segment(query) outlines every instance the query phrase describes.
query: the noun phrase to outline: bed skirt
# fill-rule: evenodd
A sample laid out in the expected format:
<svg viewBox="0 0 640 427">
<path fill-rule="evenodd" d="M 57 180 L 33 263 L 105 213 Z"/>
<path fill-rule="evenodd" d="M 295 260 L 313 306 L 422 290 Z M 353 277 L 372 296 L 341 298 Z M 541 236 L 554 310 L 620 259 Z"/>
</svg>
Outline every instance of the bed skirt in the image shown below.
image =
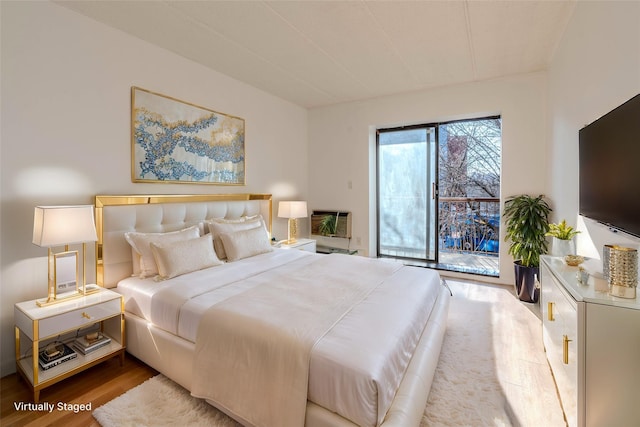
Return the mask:
<svg viewBox="0 0 640 427">
<path fill-rule="evenodd" d="M 439 357 L 446 328 L 450 294 L 446 287 L 442 286 L 437 300 L 393 402 L 381 426 L 386 427 L 400 427 L 419 426 L 423 415 Z M 155 327 L 141 317 L 125 312 L 127 342 L 127 352 L 139 359 L 190 391 L 192 380 L 192 367 L 195 344 Z M 356 425 L 339 415 L 308 401 L 305 427 L 353 427 Z"/>
</svg>

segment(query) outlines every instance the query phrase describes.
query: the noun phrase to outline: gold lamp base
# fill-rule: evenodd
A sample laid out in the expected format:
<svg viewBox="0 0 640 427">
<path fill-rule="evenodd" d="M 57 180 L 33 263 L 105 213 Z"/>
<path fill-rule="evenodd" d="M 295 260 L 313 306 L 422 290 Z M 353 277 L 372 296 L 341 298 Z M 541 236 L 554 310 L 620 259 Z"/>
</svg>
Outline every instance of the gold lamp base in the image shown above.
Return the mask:
<svg viewBox="0 0 640 427">
<path fill-rule="evenodd" d="M 292 244 L 296 242 L 297 242 L 297 232 L 298 234 L 297 218 L 289 218 L 288 223 L 288 239 L 285 244 Z"/>
<path fill-rule="evenodd" d="M 84 296 L 100 292 L 101 287 L 97 285 L 87 285 L 84 290 L 79 288 L 77 291 L 56 295 L 49 296 L 48 298 L 36 301 L 37 306 L 44 307 L 53 305 L 84 297 Z"/>
<path fill-rule="evenodd" d="M 99 286 L 95 284 L 90 284 L 85 286 L 82 292 L 83 292 L 83 295 L 87 295 L 99 292 L 102 288 Z"/>
<path fill-rule="evenodd" d="M 74 292 L 70 292 L 62 295 L 55 296 L 51 296 L 46 299 L 36 301 L 37 306 L 42 307 L 50 306 L 56 304 L 65 302 L 79 298 L 84 296 L 79 290 Z"/>
</svg>

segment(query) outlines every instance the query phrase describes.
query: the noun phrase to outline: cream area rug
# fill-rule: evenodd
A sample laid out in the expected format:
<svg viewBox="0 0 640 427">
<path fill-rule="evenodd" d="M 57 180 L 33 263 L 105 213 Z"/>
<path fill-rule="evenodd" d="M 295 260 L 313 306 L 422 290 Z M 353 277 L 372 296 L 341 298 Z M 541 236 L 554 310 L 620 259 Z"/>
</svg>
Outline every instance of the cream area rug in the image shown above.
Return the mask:
<svg viewBox="0 0 640 427">
<path fill-rule="evenodd" d="M 451 301 L 446 333 L 440 358 L 438 363 L 421 426 L 511 426 L 505 407 L 506 400 L 498 379 L 493 346 L 491 303 L 480 301 L 474 301 L 459 297 L 454 287 L 454 296 Z"/>
<path fill-rule="evenodd" d="M 442 351 L 422 421 L 421 427 L 442 426 L 505 426 L 534 425 L 526 422 L 520 423 L 507 399 L 496 368 L 505 362 L 496 358 L 495 344 L 497 331 L 496 322 L 508 323 L 514 314 L 504 312 L 506 306 L 512 306 L 526 311 L 513 297 L 508 288 L 477 285 L 448 280 L 454 295 L 451 301 L 447 328 Z M 158 375 L 94 411 L 93 415 L 103 427 L 140 426 L 206 426 L 223 427 L 240 426 L 231 419 L 203 401 L 191 397 L 189 392 L 162 375 Z M 507 345 L 511 345 L 510 337 L 506 337 Z M 515 318 L 519 323 L 523 319 Z M 547 405 L 542 410 L 549 410 Z"/>
<path fill-rule="evenodd" d="M 104 427 L 119 427 L 166 426 L 179 427 L 194 426 L 235 427 L 240 425 L 201 399 L 193 398 L 187 390 L 162 375 L 157 375 L 93 411 L 94 418 Z"/>
</svg>

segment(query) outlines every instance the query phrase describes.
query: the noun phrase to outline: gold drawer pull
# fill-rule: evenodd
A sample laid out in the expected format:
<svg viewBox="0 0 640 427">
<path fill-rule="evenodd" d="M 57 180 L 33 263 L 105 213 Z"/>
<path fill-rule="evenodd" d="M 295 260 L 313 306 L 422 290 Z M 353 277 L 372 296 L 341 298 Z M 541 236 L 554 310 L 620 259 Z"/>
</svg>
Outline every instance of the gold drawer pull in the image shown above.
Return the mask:
<svg viewBox="0 0 640 427">
<path fill-rule="evenodd" d="M 91 319 L 91 316 L 85 312 L 82 312 L 82 317 L 86 318 L 87 319 Z"/>
<path fill-rule="evenodd" d="M 551 321 L 555 321 L 555 319 L 553 313 L 553 308 L 554 302 L 548 302 L 548 320 Z"/>
<path fill-rule="evenodd" d="M 569 364 L 569 343 L 573 340 L 568 339 L 568 335 L 563 335 L 563 360 L 564 364 Z"/>
</svg>

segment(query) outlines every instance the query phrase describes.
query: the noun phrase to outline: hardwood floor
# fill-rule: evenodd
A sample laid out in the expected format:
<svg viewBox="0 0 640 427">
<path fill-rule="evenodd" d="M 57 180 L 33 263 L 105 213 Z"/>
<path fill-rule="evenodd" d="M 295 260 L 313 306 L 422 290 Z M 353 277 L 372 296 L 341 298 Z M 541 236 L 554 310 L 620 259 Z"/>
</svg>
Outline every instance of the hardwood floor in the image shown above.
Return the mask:
<svg viewBox="0 0 640 427">
<path fill-rule="evenodd" d="M 55 405 L 55 409 L 50 413 L 44 411 L 16 410 L 15 403 L 28 403 L 33 402 L 33 396 L 31 390 L 20 376 L 13 374 L 0 379 L 1 407 L 0 418 L 2 427 L 34 426 L 99 427 L 98 423 L 93 417 L 90 411 L 80 411 L 76 413 L 71 410 L 59 409 L 57 403 L 69 404 L 72 410 L 74 404 L 91 404 L 91 409 L 95 409 L 157 374 L 157 372 L 140 361 L 127 354 L 124 365 L 120 367 L 119 358 L 113 358 L 41 391 L 40 402 L 47 402 Z"/>
</svg>

